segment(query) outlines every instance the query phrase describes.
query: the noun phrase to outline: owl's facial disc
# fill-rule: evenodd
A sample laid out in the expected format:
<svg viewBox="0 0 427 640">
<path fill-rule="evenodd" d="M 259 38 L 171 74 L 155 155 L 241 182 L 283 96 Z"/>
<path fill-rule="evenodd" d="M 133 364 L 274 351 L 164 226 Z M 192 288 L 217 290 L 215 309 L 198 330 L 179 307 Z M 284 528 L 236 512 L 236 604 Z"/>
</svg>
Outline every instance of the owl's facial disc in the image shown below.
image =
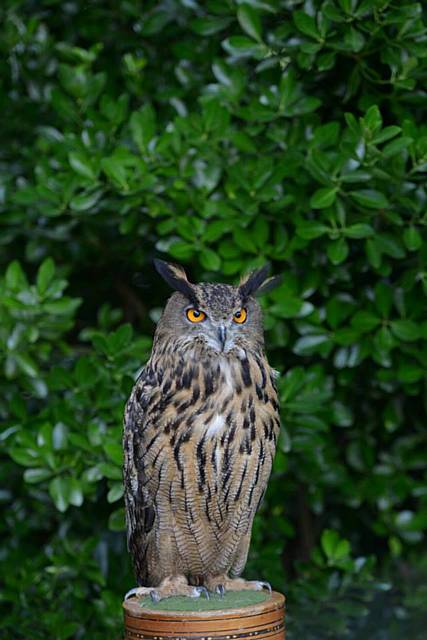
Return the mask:
<svg viewBox="0 0 427 640">
<path fill-rule="evenodd" d="M 247 320 L 250 324 L 251 316 L 246 307 L 229 308 L 227 311 L 223 310 L 221 314 L 211 314 L 206 310 L 199 307 L 186 306 L 183 312 L 187 325 L 195 339 L 201 340 L 212 350 L 219 353 L 227 353 L 237 347 L 241 347 L 241 343 L 244 339 L 243 326 Z"/>
<path fill-rule="evenodd" d="M 195 358 L 201 355 L 212 358 L 223 356 L 240 358 L 247 352 L 262 352 L 264 342 L 261 309 L 257 300 L 251 295 L 244 297 L 239 287 L 218 283 L 190 284 L 193 293 L 187 295 L 187 291 L 176 291 L 168 301 L 158 326 L 157 335 L 159 339 L 169 337 L 174 341 L 177 350 L 194 350 Z"/>
</svg>

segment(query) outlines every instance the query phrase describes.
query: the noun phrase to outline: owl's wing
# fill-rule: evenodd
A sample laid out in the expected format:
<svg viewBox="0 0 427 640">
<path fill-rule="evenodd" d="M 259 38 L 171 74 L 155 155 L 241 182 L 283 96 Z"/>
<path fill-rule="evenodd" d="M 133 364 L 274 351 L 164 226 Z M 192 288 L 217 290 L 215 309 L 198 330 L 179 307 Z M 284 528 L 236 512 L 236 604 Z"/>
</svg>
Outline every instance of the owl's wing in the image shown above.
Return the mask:
<svg viewBox="0 0 427 640">
<path fill-rule="evenodd" d="M 148 541 L 148 535 L 153 526 L 155 517 L 154 502 L 155 496 L 150 495 L 146 487 L 147 481 L 143 454 L 145 447 L 147 424 L 147 411 L 156 383 L 153 370 L 146 366 L 139 377 L 133 389 L 125 408 L 123 442 L 124 454 L 124 461 L 123 474 L 128 548 L 131 554 L 139 582 L 146 582 L 146 567 L 145 558 Z"/>
</svg>

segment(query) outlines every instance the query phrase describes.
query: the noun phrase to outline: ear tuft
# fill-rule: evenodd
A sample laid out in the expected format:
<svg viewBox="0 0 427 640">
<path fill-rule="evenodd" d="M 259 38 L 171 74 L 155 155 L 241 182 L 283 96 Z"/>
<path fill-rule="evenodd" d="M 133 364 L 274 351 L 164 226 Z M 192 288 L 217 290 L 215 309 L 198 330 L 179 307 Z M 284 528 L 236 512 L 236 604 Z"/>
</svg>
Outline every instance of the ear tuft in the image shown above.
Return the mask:
<svg viewBox="0 0 427 640">
<path fill-rule="evenodd" d="M 263 267 L 259 269 L 254 271 L 246 276 L 241 282 L 239 286 L 239 292 L 243 299 L 244 299 L 255 293 L 260 287 L 266 279 L 269 271 L 269 266 L 268 264 Z"/>
<path fill-rule="evenodd" d="M 281 284 L 284 277 L 280 274 L 266 279 L 260 286 L 256 292 L 256 296 L 265 294 L 269 292 Z"/>
<path fill-rule="evenodd" d="M 184 295 L 193 303 L 197 304 L 197 299 L 193 285 L 189 282 L 184 269 L 179 265 L 171 263 L 158 259 L 154 259 L 154 266 L 158 272 L 171 288 L 182 293 Z"/>
</svg>

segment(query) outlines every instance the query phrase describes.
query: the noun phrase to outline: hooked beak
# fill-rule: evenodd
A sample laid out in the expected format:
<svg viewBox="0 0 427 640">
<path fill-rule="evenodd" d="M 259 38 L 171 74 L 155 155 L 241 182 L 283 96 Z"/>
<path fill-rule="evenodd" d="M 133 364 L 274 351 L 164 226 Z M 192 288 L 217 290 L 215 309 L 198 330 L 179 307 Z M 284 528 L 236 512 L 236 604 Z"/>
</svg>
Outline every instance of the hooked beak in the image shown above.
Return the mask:
<svg viewBox="0 0 427 640">
<path fill-rule="evenodd" d="M 225 326 L 221 324 L 218 328 L 218 338 L 221 346 L 221 350 L 223 351 L 227 337 L 227 331 Z"/>
</svg>

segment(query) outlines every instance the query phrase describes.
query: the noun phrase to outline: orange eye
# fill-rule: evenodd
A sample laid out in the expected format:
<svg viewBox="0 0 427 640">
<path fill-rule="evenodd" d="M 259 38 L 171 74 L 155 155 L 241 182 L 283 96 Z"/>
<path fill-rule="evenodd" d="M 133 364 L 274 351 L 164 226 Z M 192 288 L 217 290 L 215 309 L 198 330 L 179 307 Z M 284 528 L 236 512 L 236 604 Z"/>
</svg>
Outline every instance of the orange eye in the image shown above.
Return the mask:
<svg viewBox="0 0 427 640">
<path fill-rule="evenodd" d="M 207 315 L 203 312 L 194 308 L 191 308 L 186 311 L 186 315 L 188 320 L 194 323 L 198 323 L 204 321 Z"/>
<path fill-rule="evenodd" d="M 247 312 L 245 308 L 242 308 L 233 315 L 233 320 L 235 323 L 242 324 L 246 321 L 247 317 Z"/>
</svg>

